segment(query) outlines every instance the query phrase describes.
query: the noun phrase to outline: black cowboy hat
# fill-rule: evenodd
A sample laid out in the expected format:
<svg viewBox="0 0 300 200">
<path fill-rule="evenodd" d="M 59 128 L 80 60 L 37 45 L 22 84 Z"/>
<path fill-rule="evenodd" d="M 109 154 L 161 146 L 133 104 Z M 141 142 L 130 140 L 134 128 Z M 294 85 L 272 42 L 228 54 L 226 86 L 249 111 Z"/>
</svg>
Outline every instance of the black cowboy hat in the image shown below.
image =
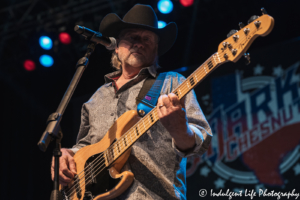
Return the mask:
<svg viewBox="0 0 300 200">
<path fill-rule="evenodd" d="M 163 28 L 159 29 L 158 26 L 158 22 L 157 17 L 152 7 L 147 5 L 137 4 L 127 12 L 123 18 L 123 20 L 117 15 L 115 13 L 111 13 L 105 16 L 101 22 L 99 30 L 105 36 L 118 38 L 119 34 L 123 29 L 134 28 L 140 28 L 145 29 L 151 31 L 155 33 L 159 36 L 158 51 L 158 56 L 162 55 L 168 51 L 172 46 L 176 39 L 177 35 L 177 27 L 176 23 L 172 22 L 168 24 Z"/>
</svg>

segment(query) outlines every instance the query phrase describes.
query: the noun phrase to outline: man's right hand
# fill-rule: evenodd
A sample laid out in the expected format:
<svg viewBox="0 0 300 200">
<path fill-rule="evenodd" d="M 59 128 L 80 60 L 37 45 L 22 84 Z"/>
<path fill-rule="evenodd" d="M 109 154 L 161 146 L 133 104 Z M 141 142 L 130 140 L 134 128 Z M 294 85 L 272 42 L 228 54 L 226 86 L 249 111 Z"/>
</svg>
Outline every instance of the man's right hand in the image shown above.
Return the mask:
<svg viewBox="0 0 300 200">
<path fill-rule="evenodd" d="M 73 151 L 69 150 L 71 149 L 62 148 L 61 150 L 62 154 L 59 161 L 59 182 L 64 186 L 68 185 L 73 179 L 76 174 L 76 165 L 73 157 L 74 155 Z M 51 172 L 52 180 L 54 180 L 54 156 L 52 159 Z"/>
</svg>

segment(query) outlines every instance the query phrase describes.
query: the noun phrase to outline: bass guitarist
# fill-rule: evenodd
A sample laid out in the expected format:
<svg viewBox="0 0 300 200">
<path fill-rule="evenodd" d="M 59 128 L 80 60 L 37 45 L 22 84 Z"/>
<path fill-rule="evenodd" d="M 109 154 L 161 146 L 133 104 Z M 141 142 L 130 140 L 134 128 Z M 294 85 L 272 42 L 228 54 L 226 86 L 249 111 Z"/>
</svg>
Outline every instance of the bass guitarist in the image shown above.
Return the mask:
<svg viewBox="0 0 300 200">
<path fill-rule="evenodd" d="M 124 113 L 129 110 L 136 110 L 136 99 L 147 76 L 157 77 L 158 58 L 169 50 L 177 38 L 177 26 L 173 21 L 160 30 L 157 24 L 157 17 L 152 6 L 137 4 L 125 14 L 123 20 L 115 14 L 111 13 L 104 17 L 100 25 L 100 32 L 105 36 L 117 38 L 117 47 L 112 54 L 111 63 L 116 71 L 104 76 L 105 82 L 82 107 L 81 123 L 76 145 L 69 149 L 62 148 L 59 173 L 60 184 L 65 185 L 71 182 L 76 174 L 76 166 L 73 157 L 80 148 L 99 142 L 115 121 Z M 167 72 L 163 84 L 157 103 L 159 121 L 152 126 L 145 134 L 140 137 L 132 147 L 130 155 L 123 169 L 133 172 L 134 180 L 131 186 L 116 199 L 144 200 L 186 199 L 186 165 L 187 157 L 193 155 L 201 155 L 208 149 L 212 136 L 211 129 L 198 103 L 193 90 L 180 100 L 172 91 L 186 79 L 176 72 Z M 54 163 L 52 163 L 51 171 L 53 180 L 54 172 Z"/>
</svg>

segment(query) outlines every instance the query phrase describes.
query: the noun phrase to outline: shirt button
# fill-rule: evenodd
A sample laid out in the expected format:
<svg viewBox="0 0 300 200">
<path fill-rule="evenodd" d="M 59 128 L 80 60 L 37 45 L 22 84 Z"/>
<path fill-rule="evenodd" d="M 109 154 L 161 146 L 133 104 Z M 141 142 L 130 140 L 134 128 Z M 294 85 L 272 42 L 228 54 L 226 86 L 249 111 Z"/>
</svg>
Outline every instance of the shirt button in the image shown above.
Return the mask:
<svg viewBox="0 0 300 200">
<path fill-rule="evenodd" d="M 111 116 L 115 115 L 113 114 L 115 113 L 111 113 Z"/>
</svg>

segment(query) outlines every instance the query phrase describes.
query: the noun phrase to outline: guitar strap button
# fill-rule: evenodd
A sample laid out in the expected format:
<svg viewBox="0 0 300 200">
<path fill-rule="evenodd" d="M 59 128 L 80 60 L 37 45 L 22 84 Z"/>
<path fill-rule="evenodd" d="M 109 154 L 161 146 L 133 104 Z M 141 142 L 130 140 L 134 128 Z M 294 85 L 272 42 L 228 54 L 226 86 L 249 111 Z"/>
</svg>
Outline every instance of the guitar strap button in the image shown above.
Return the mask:
<svg viewBox="0 0 300 200">
<path fill-rule="evenodd" d="M 145 115 L 145 111 L 141 109 L 142 110 L 139 110 L 140 117 L 141 115 L 143 117 Z"/>
</svg>

